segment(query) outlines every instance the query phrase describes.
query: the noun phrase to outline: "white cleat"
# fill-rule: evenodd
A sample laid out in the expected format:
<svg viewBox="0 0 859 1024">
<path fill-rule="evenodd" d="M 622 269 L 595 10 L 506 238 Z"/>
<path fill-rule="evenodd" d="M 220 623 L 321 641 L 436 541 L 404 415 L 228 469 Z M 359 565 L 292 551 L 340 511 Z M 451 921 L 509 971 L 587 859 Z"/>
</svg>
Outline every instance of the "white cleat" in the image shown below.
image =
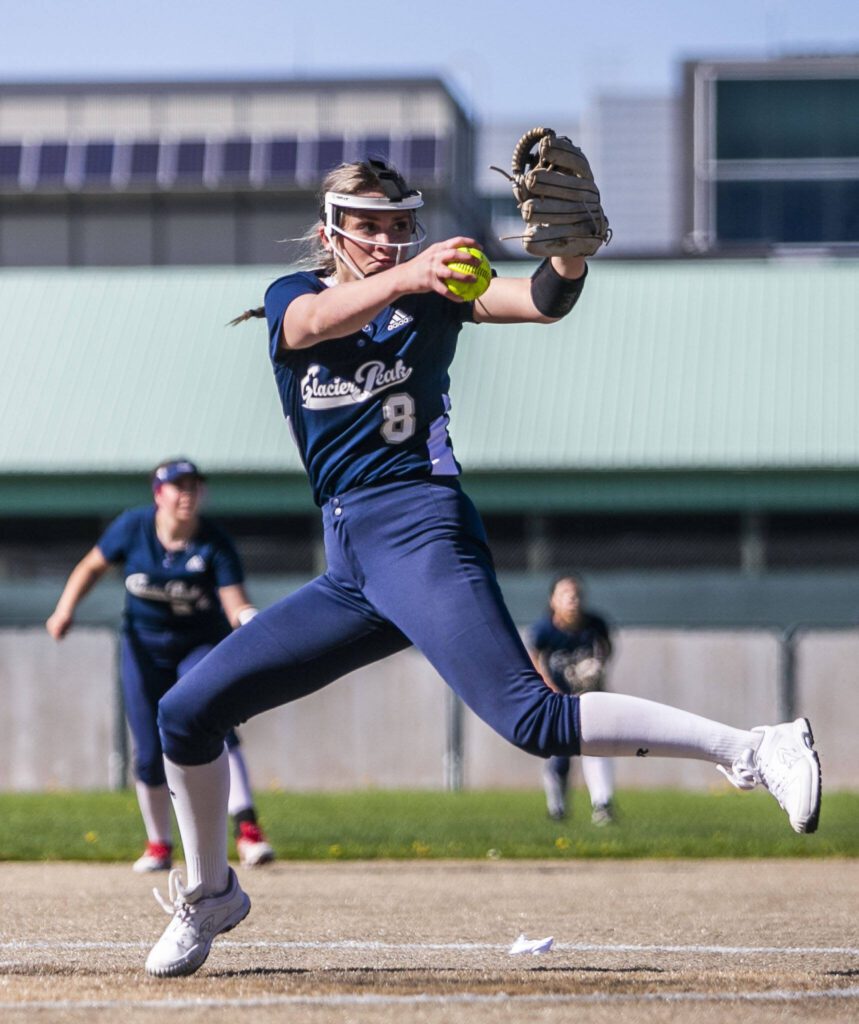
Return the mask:
<svg viewBox="0 0 859 1024">
<path fill-rule="evenodd" d="M 755 750 L 748 749 L 734 761 L 730 769 L 720 765 L 716 766 L 733 785 L 742 790 L 749 790 L 760 784 L 765 786 L 788 815 L 792 828 L 799 833 L 814 833 L 818 827 L 821 797 L 821 770 L 818 756 L 813 747 L 813 735 L 808 719 L 800 718 L 793 722 L 774 726 L 757 727 L 750 731 L 761 734 L 760 743 Z"/>
<path fill-rule="evenodd" d="M 207 958 L 213 941 L 217 935 L 232 929 L 246 917 L 251 907 L 249 898 L 239 885 L 234 871 L 229 869 L 229 885 L 222 895 L 202 897 L 200 885 L 189 891 L 183 886 L 181 873 L 175 869 L 170 872 L 168 880 L 168 901 L 153 889 L 156 898 L 168 914 L 174 915 L 171 922 L 150 952 L 145 965 L 146 973 L 157 977 L 174 977 L 192 974 L 200 968 Z"/>
<path fill-rule="evenodd" d="M 593 805 L 592 809 L 591 820 L 592 824 L 598 827 L 603 827 L 615 823 L 615 818 L 611 802 Z"/>
</svg>

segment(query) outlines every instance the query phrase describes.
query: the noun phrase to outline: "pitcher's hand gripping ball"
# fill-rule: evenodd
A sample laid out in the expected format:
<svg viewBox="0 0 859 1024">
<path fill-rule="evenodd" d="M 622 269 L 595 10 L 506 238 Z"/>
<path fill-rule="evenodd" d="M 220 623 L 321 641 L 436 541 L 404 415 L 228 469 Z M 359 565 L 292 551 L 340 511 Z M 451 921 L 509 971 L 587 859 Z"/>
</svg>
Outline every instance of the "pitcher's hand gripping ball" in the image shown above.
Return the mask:
<svg viewBox="0 0 859 1024">
<path fill-rule="evenodd" d="M 554 130 L 538 127 L 527 131 L 516 144 L 512 157 L 511 176 L 499 168 L 493 168 L 506 176 L 512 183 L 513 192 L 526 228 L 521 238 L 528 254 L 541 257 L 562 256 L 590 256 L 610 240 L 611 233 L 589 163 L 583 152 L 566 137 L 556 135 Z"/>
<path fill-rule="evenodd" d="M 483 295 L 489 286 L 492 276 L 490 263 L 486 256 L 481 250 L 462 246 L 460 250 L 468 253 L 480 261 L 477 266 L 466 262 L 453 261 L 446 264 L 449 268 L 457 272 L 470 274 L 476 276 L 476 280 L 468 282 L 455 279 L 447 279 L 445 283 L 449 291 L 466 301 L 473 301 Z"/>
</svg>

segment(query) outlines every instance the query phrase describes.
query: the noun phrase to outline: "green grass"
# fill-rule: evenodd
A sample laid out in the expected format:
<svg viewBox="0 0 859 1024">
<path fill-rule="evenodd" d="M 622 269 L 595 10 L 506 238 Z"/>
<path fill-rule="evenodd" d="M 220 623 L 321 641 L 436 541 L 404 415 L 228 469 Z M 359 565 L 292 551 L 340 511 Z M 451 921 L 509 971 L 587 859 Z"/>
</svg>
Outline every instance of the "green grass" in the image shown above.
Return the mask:
<svg viewBox="0 0 859 1024">
<path fill-rule="evenodd" d="M 700 793 L 634 790 L 621 792 L 617 798 L 619 823 L 602 829 L 591 826 L 584 793 L 576 792 L 571 818 L 561 823 L 547 819 L 541 793 L 534 791 L 440 792 L 366 791 L 331 794 L 259 793 L 260 819 L 281 860 L 461 858 L 607 858 L 798 857 L 859 856 L 859 793 L 826 794 L 819 831 L 814 836 L 796 836 L 772 798 L 763 793 Z M 129 792 L 0 794 L 0 860 L 130 861 L 142 851 L 144 835 L 134 794 Z"/>
</svg>

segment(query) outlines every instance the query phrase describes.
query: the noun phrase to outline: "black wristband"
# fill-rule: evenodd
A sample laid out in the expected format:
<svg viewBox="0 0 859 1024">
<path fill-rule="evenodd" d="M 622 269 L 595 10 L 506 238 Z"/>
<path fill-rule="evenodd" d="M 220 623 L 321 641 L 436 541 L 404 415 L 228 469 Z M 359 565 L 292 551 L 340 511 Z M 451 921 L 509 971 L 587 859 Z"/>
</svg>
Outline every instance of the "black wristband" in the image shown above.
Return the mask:
<svg viewBox="0 0 859 1024">
<path fill-rule="evenodd" d="M 555 271 L 550 258 L 546 258 L 539 265 L 531 278 L 531 298 L 538 311 L 545 316 L 557 319 L 564 317 L 573 309 L 583 289 L 588 270 L 585 264 L 585 274 L 574 280 L 563 277 Z"/>
</svg>

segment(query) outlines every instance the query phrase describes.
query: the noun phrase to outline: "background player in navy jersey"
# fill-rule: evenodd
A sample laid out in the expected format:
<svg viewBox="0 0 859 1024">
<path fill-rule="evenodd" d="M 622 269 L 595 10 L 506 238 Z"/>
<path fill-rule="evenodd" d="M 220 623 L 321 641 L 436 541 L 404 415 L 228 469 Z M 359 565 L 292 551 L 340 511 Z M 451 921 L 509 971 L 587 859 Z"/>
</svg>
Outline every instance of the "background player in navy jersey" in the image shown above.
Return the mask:
<svg viewBox="0 0 859 1024">
<path fill-rule="evenodd" d="M 157 724 L 157 702 L 171 686 L 237 626 L 248 621 L 257 613 L 245 592 L 243 567 L 230 537 L 212 521 L 198 514 L 205 480 L 193 463 L 183 458 L 161 462 L 152 475 L 154 504 L 123 511 L 73 570 L 45 628 L 58 641 L 70 630 L 77 604 L 114 563 L 124 563 L 126 596 L 121 637 L 121 675 L 126 712 L 133 739 L 136 788 L 148 840 L 146 850 L 133 866 L 139 873 L 169 869 L 172 865 L 171 805 L 164 772 L 162 749 Z M 233 815 L 237 850 L 242 865 L 253 866 L 273 860 L 274 854 L 257 822 L 246 766 L 233 729 L 225 733 L 229 768 L 229 811 Z"/>
<path fill-rule="evenodd" d="M 494 278 L 484 295 L 473 303 L 460 301 L 445 287 L 448 278 L 471 279 L 447 266 L 476 241 L 459 235 L 421 249 L 422 231 L 415 217 L 423 198 L 382 162 L 370 161 L 339 166 L 324 181 L 317 239 L 322 250 L 314 271 L 286 274 L 268 288 L 264 305 L 275 384 L 324 520 L 327 572 L 264 611 L 221 643 L 160 700 L 159 715 L 167 776 L 185 849 L 188 878 L 171 871 L 168 900 L 160 900 L 173 919 L 147 957 L 146 972 L 161 977 L 191 974 L 203 965 L 215 936 L 236 926 L 249 912 L 250 902 L 227 863 L 225 825 L 229 777 L 223 739 L 230 727 L 256 714 L 312 693 L 342 675 L 415 644 L 468 706 L 504 737 L 533 755 L 666 756 L 699 758 L 717 764 L 742 789 L 763 783 L 784 807 L 795 831 L 815 831 L 819 807 L 819 766 L 807 720 L 750 730 L 733 728 L 665 705 L 611 693 L 562 694 L 551 691 L 538 674 L 501 597 L 480 517 L 461 488 L 448 429 L 448 370 L 464 323 L 554 323 L 571 310 L 584 285 L 586 265 L 579 256 L 543 260 L 531 278 Z M 406 721 L 403 729 L 419 729 L 422 723 Z"/>
<path fill-rule="evenodd" d="M 583 602 L 584 590 L 582 582 L 576 575 L 564 574 L 553 581 L 550 590 L 548 611 L 527 630 L 526 642 L 535 664 L 547 685 L 557 693 L 579 694 L 604 690 L 606 666 L 612 654 L 612 642 L 608 625 L 602 617 L 585 609 Z M 612 762 L 610 758 L 581 756 L 582 774 L 591 800 L 593 825 L 604 826 L 613 820 L 613 779 Z M 571 759 L 566 756 L 551 756 L 544 764 L 542 771 L 548 814 L 559 821 L 566 815 Z"/>
</svg>

